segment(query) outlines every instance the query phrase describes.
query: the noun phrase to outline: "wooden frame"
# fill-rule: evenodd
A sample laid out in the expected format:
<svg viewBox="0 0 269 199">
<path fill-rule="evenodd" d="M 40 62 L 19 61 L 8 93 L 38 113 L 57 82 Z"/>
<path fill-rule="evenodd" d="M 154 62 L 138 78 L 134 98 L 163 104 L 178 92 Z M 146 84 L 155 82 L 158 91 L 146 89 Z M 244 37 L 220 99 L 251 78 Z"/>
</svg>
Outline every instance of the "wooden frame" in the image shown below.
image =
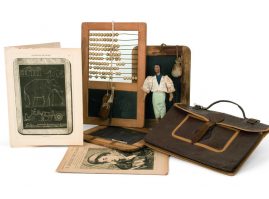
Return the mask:
<svg viewBox="0 0 269 199">
<path fill-rule="evenodd" d="M 182 74 L 180 78 L 180 88 L 181 86 L 180 93 L 180 103 L 184 104 L 189 105 L 190 101 L 190 81 L 191 61 L 191 52 L 189 47 L 185 46 L 177 46 L 173 45 L 169 46 L 162 44 L 163 45 L 155 46 L 157 45 L 151 46 L 147 46 L 147 53 L 146 51 L 147 56 L 175 56 L 177 55 L 176 48 L 178 48 L 178 55 L 181 56 L 182 60 L 182 68 L 183 66 Z M 156 120 L 154 119 L 149 119 L 145 118 L 145 124 L 147 127 L 151 127 L 156 124 Z"/>
<path fill-rule="evenodd" d="M 84 131 L 84 141 L 93 143 L 94 144 L 105 146 L 105 147 L 112 148 L 123 151 L 135 151 L 143 147 L 144 147 L 145 143 L 143 139 L 133 144 L 129 144 L 119 141 L 114 140 L 110 140 L 92 135 L 92 133 L 97 132 L 95 131 L 101 130 L 107 128 L 107 126 L 98 126 Z M 136 130 L 134 131 L 145 133 L 145 136 L 149 131 L 149 130 L 145 128 L 127 128 L 125 129 Z"/>
<path fill-rule="evenodd" d="M 70 61 L 64 58 L 15 58 L 13 67 L 14 75 L 14 81 L 15 89 L 17 114 L 17 118 L 18 132 L 23 135 L 67 135 L 72 133 L 73 129 L 72 107 L 72 103 L 71 74 L 71 68 Z M 65 111 L 66 116 L 62 115 L 61 111 L 50 112 L 38 109 L 44 105 L 40 105 L 35 108 L 48 120 L 50 117 L 62 119 L 66 117 L 66 128 L 56 128 L 50 127 L 53 125 L 43 124 L 46 128 L 39 127 L 35 124 L 35 128 L 24 128 L 24 120 L 27 119 L 23 117 L 28 113 L 23 113 L 23 109 L 22 107 L 23 103 L 21 92 L 21 73 L 23 70 L 19 67 L 26 65 L 29 71 L 33 68 L 39 68 L 41 74 L 41 66 L 44 74 L 44 68 L 48 66 L 53 66 L 54 70 L 60 70 L 59 67 L 63 66 L 65 83 L 64 88 L 65 92 L 64 99 L 65 108 L 66 112 Z M 32 80 L 27 84 L 33 87 L 30 88 L 32 89 L 41 82 L 40 86 L 46 86 L 46 82 L 50 82 L 50 79 L 44 79 L 38 76 Z M 42 93 L 42 89 L 38 89 L 40 97 L 45 95 Z M 30 103 L 31 103 L 28 93 L 24 93 L 25 98 L 28 97 Z M 38 114 L 36 113 L 33 117 L 38 117 Z M 33 104 L 36 101 L 32 101 Z M 44 100 L 45 105 L 46 100 Z M 28 68 L 31 67 L 31 69 Z"/>
<path fill-rule="evenodd" d="M 98 117 L 89 117 L 89 111 L 91 107 L 89 107 L 89 94 L 88 89 L 96 89 L 107 90 L 107 82 L 95 81 L 89 81 L 89 31 L 92 30 L 108 30 L 106 31 L 112 30 L 112 22 L 93 23 L 95 22 L 83 22 L 82 25 L 82 46 L 83 86 L 83 117 L 84 123 L 90 124 L 105 125 L 119 126 L 130 127 L 144 127 L 144 107 L 143 92 L 141 89 L 145 76 L 146 49 L 146 23 L 114 23 L 114 31 L 138 31 L 138 58 L 137 73 L 138 77 L 137 82 L 131 83 L 123 83 L 117 82 L 113 83 L 115 87 L 115 91 L 132 91 L 137 93 L 136 97 L 137 101 L 136 114 L 136 119 L 113 118 L 104 120 Z"/>
</svg>

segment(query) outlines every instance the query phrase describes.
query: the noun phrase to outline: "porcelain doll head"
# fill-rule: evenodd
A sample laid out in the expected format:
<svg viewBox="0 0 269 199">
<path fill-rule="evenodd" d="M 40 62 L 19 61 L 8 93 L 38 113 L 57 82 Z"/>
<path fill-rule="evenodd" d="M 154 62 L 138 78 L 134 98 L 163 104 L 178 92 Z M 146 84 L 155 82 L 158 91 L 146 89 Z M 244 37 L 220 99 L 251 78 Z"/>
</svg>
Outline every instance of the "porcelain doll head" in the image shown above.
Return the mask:
<svg viewBox="0 0 269 199">
<path fill-rule="evenodd" d="M 160 65 L 155 64 L 157 65 L 154 66 L 154 70 L 155 74 L 160 74 L 161 70 Z"/>
</svg>

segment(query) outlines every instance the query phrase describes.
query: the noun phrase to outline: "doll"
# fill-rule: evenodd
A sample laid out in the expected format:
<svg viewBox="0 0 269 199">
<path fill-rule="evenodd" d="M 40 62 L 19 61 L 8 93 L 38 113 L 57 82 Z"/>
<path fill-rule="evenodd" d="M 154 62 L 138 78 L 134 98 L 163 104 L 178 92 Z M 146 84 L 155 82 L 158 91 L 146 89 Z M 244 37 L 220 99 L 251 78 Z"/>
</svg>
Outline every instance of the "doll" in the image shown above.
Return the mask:
<svg viewBox="0 0 269 199">
<path fill-rule="evenodd" d="M 145 93 L 144 96 L 144 100 L 149 92 L 152 92 L 152 103 L 155 117 L 157 120 L 163 118 L 166 113 L 166 102 L 165 104 L 166 93 L 169 93 L 169 101 L 171 102 L 173 99 L 173 93 L 175 90 L 173 82 L 167 75 L 163 75 L 161 74 L 160 65 L 155 65 L 154 68 L 155 75 L 153 76 L 148 76 L 145 80 L 142 88 Z"/>
</svg>

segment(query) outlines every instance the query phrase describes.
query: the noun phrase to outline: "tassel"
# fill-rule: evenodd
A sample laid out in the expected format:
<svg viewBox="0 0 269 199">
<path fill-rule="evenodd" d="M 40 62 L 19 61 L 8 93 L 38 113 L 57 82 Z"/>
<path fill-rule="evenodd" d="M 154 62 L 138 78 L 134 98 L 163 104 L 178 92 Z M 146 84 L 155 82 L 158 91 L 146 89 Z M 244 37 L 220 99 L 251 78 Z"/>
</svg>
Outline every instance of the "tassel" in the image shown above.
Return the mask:
<svg viewBox="0 0 269 199">
<path fill-rule="evenodd" d="M 182 72 L 181 59 L 180 57 L 176 58 L 175 63 L 172 69 L 172 76 L 175 77 L 180 77 L 182 74 Z"/>
</svg>

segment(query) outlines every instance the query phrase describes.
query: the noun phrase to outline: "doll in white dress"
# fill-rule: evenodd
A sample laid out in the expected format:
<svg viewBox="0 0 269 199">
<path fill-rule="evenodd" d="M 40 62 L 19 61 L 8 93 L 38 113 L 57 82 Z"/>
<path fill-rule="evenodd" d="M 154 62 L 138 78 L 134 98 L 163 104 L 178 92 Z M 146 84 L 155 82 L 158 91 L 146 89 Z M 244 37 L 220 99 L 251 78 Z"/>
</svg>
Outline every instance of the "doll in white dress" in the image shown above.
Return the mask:
<svg viewBox="0 0 269 199">
<path fill-rule="evenodd" d="M 149 92 L 152 92 L 152 102 L 154 111 L 155 119 L 159 119 L 163 118 L 166 113 L 166 102 L 165 104 L 166 93 L 169 93 L 169 101 L 173 101 L 173 93 L 175 90 L 173 82 L 170 78 L 166 75 L 163 76 L 160 72 L 160 66 L 155 64 L 154 69 L 155 75 L 153 76 L 148 76 L 145 80 L 142 88 L 145 93 L 144 96 L 144 100 Z"/>
</svg>

